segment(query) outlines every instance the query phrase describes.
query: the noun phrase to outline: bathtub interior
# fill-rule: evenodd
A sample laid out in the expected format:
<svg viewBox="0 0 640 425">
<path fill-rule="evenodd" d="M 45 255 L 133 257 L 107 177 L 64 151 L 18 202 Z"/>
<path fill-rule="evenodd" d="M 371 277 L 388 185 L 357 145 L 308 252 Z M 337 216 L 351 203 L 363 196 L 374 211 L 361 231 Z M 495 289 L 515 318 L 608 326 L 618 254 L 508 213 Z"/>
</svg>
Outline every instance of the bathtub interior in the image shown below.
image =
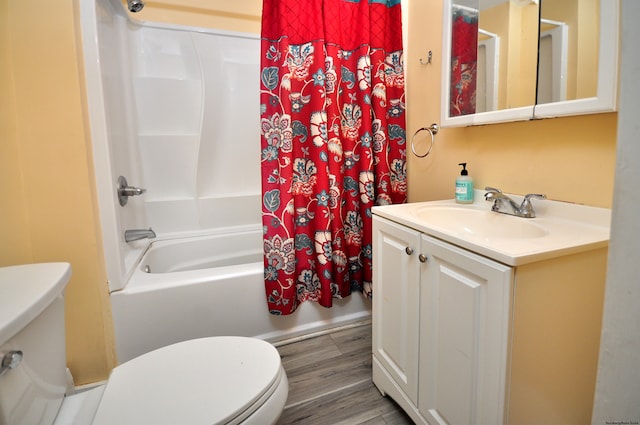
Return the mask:
<svg viewBox="0 0 640 425">
<path fill-rule="evenodd" d="M 153 274 L 166 273 L 173 273 L 206 269 L 210 269 L 255 263 L 262 265 L 262 229 L 254 227 L 231 228 L 225 233 L 220 233 L 188 238 L 188 243 L 185 243 L 185 238 L 170 239 L 153 242 L 142 258 L 138 265 L 139 270 L 135 271 L 132 279 L 136 277 L 135 273 L 141 272 Z"/>
</svg>

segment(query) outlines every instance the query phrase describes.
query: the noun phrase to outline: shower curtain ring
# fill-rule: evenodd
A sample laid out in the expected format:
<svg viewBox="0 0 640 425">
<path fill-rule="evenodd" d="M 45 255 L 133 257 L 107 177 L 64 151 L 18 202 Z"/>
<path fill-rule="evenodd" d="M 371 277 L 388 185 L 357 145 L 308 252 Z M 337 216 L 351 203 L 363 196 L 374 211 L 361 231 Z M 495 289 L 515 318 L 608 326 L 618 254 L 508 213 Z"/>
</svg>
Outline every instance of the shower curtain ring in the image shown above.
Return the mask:
<svg viewBox="0 0 640 425">
<path fill-rule="evenodd" d="M 438 134 L 439 127 L 436 123 L 432 123 L 429 127 L 423 127 L 418 129 L 413 135 L 411 139 L 411 147 L 413 154 L 420 158 L 423 158 L 429 155 L 434 145 L 435 134 Z M 431 137 L 431 142 L 430 146 L 428 150 L 425 154 L 421 155 L 417 153 L 415 149 L 414 140 L 417 134 L 422 131 L 428 131 Z"/>
</svg>

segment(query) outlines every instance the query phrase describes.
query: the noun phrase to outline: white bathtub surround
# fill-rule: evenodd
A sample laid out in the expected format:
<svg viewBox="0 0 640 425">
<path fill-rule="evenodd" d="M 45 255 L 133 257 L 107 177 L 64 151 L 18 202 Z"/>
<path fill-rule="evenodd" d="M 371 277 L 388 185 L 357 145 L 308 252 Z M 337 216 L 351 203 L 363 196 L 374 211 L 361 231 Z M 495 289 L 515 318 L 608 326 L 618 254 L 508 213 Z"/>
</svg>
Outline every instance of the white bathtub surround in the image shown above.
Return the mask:
<svg viewBox="0 0 640 425">
<path fill-rule="evenodd" d="M 130 21 L 119 0 L 81 0 L 80 8 L 87 97 L 102 229 L 119 361 L 123 361 L 155 348 L 186 339 L 212 335 L 245 335 L 276 341 L 369 317 L 371 304 L 358 295 L 339 301 L 331 311 L 311 303 L 291 318 L 271 317 L 266 307 L 262 266 L 259 101 L 259 39 L 258 35 Z M 125 208 L 118 205 L 115 182 L 123 175 L 130 185 L 147 189 L 143 195 L 130 198 Z M 140 260 L 150 244 L 147 239 L 126 243 L 123 236 L 126 229 L 151 229 L 158 235 L 148 257 Z M 200 264 L 201 270 L 174 270 L 181 267 L 165 261 L 180 256 L 208 261 L 217 256 L 218 265 Z M 158 263 L 172 272 L 144 274 L 145 265 L 158 272 Z M 167 257 L 157 258 L 164 249 L 171 250 Z M 220 266 L 221 256 L 226 256 L 231 262 Z M 237 264 L 242 251 L 251 253 Z M 207 239 L 214 241 L 214 247 L 207 247 Z M 191 251 L 199 245 L 204 251 Z"/>
<path fill-rule="evenodd" d="M 153 228 L 159 239 L 208 232 L 227 227 L 259 224 L 261 202 L 259 120 L 259 38 L 255 35 L 130 21 L 118 0 L 85 0 L 81 6 L 87 92 L 109 283 L 111 291 L 124 288 L 135 263 L 148 242 L 126 243 L 123 237 L 124 229 Z M 125 208 L 114 202 L 115 184 L 119 176 L 125 176 L 131 185 L 147 189 L 143 195 L 130 198 Z"/>
<path fill-rule="evenodd" d="M 144 202 L 149 222 L 159 233 L 199 230 L 260 222 L 260 202 L 258 75 L 259 40 L 255 36 L 169 28 L 145 25 L 130 31 L 133 81 L 138 129 L 138 139 L 143 176 L 148 192 Z"/>
</svg>

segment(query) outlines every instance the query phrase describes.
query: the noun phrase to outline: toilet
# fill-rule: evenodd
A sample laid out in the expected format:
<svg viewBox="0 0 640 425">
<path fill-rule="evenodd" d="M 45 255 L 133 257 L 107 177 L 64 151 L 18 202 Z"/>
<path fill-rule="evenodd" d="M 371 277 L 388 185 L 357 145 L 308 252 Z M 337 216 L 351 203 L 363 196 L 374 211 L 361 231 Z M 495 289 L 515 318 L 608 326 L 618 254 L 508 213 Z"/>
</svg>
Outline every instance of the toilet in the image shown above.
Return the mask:
<svg viewBox="0 0 640 425">
<path fill-rule="evenodd" d="M 71 266 L 66 263 L 41 263 L 0 268 L 0 424 L 76 425 L 215 424 L 273 424 L 278 420 L 288 396 L 288 381 L 277 350 L 269 343 L 255 338 L 239 337 L 208 337 L 178 343 L 152 351 L 115 367 L 106 382 L 75 394 L 66 365 L 64 322 L 64 289 L 71 275 Z"/>
</svg>

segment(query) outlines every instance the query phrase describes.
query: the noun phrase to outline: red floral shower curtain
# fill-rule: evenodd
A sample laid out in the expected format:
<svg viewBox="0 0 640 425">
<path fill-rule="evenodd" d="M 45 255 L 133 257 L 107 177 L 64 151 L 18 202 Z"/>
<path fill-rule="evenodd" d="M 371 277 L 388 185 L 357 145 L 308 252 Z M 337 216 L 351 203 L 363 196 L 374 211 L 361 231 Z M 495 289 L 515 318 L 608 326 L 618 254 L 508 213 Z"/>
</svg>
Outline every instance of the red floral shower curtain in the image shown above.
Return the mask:
<svg viewBox="0 0 640 425">
<path fill-rule="evenodd" d="M 400 0 L 263 0 L 261 63 L 261 120 L 264 251 L 265 283 L 268 307 L 272 314 L 291 314 L 304 300 L 312 300 L 330 308 L 333 298 L 342 298 L 358 290 L 371 297 L 372 205 L 406 202 L 405 104 Z"/>
</svg>

